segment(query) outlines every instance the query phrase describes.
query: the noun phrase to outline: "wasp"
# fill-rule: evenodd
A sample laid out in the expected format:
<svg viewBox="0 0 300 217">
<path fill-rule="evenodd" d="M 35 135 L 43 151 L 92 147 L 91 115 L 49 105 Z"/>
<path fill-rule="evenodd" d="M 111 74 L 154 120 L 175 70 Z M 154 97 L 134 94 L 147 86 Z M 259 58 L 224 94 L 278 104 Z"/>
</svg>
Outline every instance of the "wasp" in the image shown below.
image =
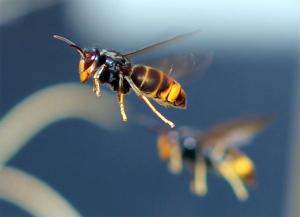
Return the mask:
<svg viewBox="0 0 300 217">
<path fill-rule="evenodd" d="M 150 127 L 159 133 L 157 142 L 157 146 L 160 159 L 168 162 L 168 167 L 171 173 L 177 174 L 181 172 L 184 164 L 190 170 L 192 179 L 190 184 L 190 188 L 193 193 L 200 196 L 204 196 L 207 192 L 207 185 L 206 181 L 207 171 L 212 171 L 225 179 L 231 186 L 236 196 L 240 200 L 245 200 L 249 197 L 247 187 L 253 187 L 256 181 L 255 174 L 255 166 L 252 160 L 245 154 L 239 150 L 239 146 L 245 144 L 250 143 L 257 133 L 267 126 L 273 119 L 273 115 L 264 115 L 253 117 L 245 117 L 224 122 L 214 127 L 203 132 L 193 128 L 187 127 L 180 127 L 175 130 L 168 130 L 164 128 L 160 128 L 149 125 L 150 121 L 147 122 Z"/>
<path fill-rule="evenodd" d="M 112 90 L 116 92 L 120 108 L 120 111 L 123 121 L 127 121 L 127 117 L 124 104 L 124 96 L 132 89 L 140 99 L 142 99 L 151 110 L 164 122 L 172 128 L 175 127 L 175 124 L 162 115 L 153 105 L 148 99 L 154 99 L 157 103 L 166 107 L 171 107 L 183 109 L 186 109 L 187 103 L 186 94 L 180 83 L 179 84 L 171 74 L 175 67 L 169 65 L 170 69 L 168 73 L 158 68 L 142 64 L 132 64 L 130 58 L 166 45 L 173 42 L 183 39 L 198 32 L 198 31 L 192 32 L 176 36 L 167 40 L 156 43 L 137 50 L 125 53 L 121 53 L 116 51 L 96 48 L 88 49 L 83 49 L 68 39 L 54 34 L 54 38 L 62 41 L 66 43 L 71 47 L 76 49 L 80 56 L 79 65 L 79 74 L 81 83 L 85 83 L 91 78 L 93 81 L 93 91 L 98 97 L 101 95 L 100 86 L 103 84 L 109 84 Z M 195 61 L 192 61 L 191 67 L 197 68 L 200 64 L 195 65 Z M 172 61 L 178 61 L 178 57 L 171 57 Z M 183 66 L 184 64 L 185 58 L 180 58 Z M 191 60 L 191 56 L 188 56 L 186 59 Z"/>
</svg>

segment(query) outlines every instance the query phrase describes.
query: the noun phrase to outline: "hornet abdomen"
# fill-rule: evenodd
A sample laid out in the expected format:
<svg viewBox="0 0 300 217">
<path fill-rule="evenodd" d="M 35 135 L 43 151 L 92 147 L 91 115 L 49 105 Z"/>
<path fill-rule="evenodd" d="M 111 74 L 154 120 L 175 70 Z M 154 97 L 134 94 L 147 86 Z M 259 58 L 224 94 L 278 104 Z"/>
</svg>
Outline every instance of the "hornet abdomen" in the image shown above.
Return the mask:
<svg viewBox="0 0 300 217">
<path fill-rule="evenodd" d="M 130 77 L 133 82 L 139 90 L 142 93 L 147 96 L 156 100 L 160 104 L 166 106 L 170 106 L 178 108 L 186 108 L 186 95 L 184 91 L 181 86 L 174 78 L 160 70 L 155 68 L 143 65 L 134 65 L 131 70 Z"/>
</svg>

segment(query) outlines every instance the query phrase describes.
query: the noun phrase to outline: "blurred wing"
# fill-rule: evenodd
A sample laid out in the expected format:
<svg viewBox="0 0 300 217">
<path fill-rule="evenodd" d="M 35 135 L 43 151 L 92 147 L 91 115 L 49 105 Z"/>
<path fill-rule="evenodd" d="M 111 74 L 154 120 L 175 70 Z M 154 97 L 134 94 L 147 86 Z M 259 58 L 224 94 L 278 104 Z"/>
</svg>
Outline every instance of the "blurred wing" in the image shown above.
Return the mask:
<svg viewBox="0 0 300 217">
<path fill-rule="evenodd" d="M 169 39 L 144 47 L 137 50 L 122 54 L 128 58 L 131 58 L 141 54 L 155 50 L 164 46 L 166 46 L 184 39 L 195 34 L 199 33 L 201 31 L 198 30 L 191 32 L 175 36 L 175 37 Z"/>
<path fill-rule="evenodd" d="M 165 125 L 162 126 L 161 122 L 157 121 L 157 120 L 150 117 L 146 115 L 141 114 L 137 114 L 135 117 L 135 121 L 140 125 L 146 129 L 155 133 L 162 134 L 160 133 L 165 133 L 169 131 L 169 128 L 166 128 Z"/>
<path fill-rule="evenodd" d="M 236 146 L 245 144 L 249 143 L 254 136 L 260 131 L 266 127 L 274 119 L 272 115 L 266 115 L 262 116 L 249 118 L 244 118 L 228 121 L 221 124 L 203 133 L 198 137 L 202 145 L 213 145 L 220 144 L 224 146 Z"/>
<path fill-rule="evenodd" d="M 185 81 L 191 80 L 196 77 L 203 75 L 208 67 L 212 63 L 213 56 L 212 52 L 204 52 L 199 51 L 195 52 L 178 53 L 161 58 L 153 59 L 142 63 L 152 67 L 157 68 L 167 73 L 172 73 L 172 75 L 176 80 Z"/>
</svg>

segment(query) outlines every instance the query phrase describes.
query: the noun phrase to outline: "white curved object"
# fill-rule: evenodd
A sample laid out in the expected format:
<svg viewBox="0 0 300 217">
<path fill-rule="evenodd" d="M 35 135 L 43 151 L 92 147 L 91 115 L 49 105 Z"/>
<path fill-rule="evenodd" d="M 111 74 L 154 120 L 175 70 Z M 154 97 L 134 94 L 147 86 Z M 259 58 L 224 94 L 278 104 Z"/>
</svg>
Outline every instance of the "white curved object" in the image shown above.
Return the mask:
<svg viewBox="0 0 300 217">
<path fill-rule="evenodd" d="M 2 199 L 20 207 L 29 213 L 34 216 L 45 217 L 52 217 L 56 216 L 63 217 L 79 217 L 81 216 L 72 205 L 65 200 L 61 195 L 45 183 L 35 177 L 24 172 L 20 170 L 10 167 L 4 167 L 0 172 L 0 199 Z"/>
<path fill-rule="evenodd" d="M 79 118 L 91 122 L 104 128 L 109 129 L 121 122 L 117 100 L 112 94 L 105 92 L 101 98 L 97 98 L 92 91 L 91 87 L 85 87 L 79 84 L 65 83 L 64 84 L 54 85 L 38 91 L 25 99 L 8 112 L 0 121 L 0 166 L 5 164 L 11 157 L 35 135 L 49 125 L 57 121 L 67 118 Z"/>
</svg>

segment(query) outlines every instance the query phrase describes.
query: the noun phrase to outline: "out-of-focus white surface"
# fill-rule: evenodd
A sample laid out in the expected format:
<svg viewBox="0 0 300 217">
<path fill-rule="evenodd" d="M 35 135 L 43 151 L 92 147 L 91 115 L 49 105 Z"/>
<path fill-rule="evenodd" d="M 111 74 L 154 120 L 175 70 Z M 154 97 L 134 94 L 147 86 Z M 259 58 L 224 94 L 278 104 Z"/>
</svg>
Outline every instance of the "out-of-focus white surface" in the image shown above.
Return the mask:
<svg viewBox="0 0 300 217">
<path fill-rule="evenodd" d="M 258 0 L 247 1 L 231 0 L 221 1 L 197 0 L 188 0 L 184 1 L 174 0 L 159 1 L 157 0 L 114 0 L 108 1 L 88 0 L 86 1 L 74 1 L 66 3 L 67 9 L 67 20 L 81 36 L 94 40 L 98 39 L 96 43 L 101 42 L 104 44 L 114 44 L 121 45 L 125 43 L 132 46 L 136 46 L 140 44 L 152 42 L 154 38 L 168 36 L 197 29 L 202 29 L 201 40 L 214 45 L 219 46 L 247 45 L 256 44 L 260 46 L 269 46 L 281 44 L 287 44 L 299 35 L 300 5 L 299 1 L 293 0 L 286 1 L 278 0 L 266 0 L 262 1 Z"/>
<path fill-rule="evenodd" d="M 111 129 L 117 126 L 118 124 L 119 112 L 116 97 L 114 97 L 108 93 L 103 95 L 100 100 L 95 96 L 90 87 L 83 87 L 78 83 L 63 83 L 45 88 L 36 92 L 22 101 L 9 111 L 0 121 L 0 166 L 4 164 L 31 139 L 35 135 L 49 125 L 57 121 L 68 118 L 79 118 L 90 122 L 107 129 Z"/>
<path fill-rule="evenodd" d="M 63 1 L 61 0 L 0 0 L 0 25 L 13 21 L 16 19 L 26 15 L 30 13 L 53 5 L 57 3 Z"/>
<path fill-rule="evenodd" d="M 24 209 L 33 216 L 46 217 L 60 216 L 61 217 L 77 217 L 81 216 L 74 207 L 57 192 L 49 186 L 44 182 L 33 176 L 27 173 L 12 167 L 4 167 L 0 172 L 0 199 L 2 199 L 12 203 Z"/>
</svg>

